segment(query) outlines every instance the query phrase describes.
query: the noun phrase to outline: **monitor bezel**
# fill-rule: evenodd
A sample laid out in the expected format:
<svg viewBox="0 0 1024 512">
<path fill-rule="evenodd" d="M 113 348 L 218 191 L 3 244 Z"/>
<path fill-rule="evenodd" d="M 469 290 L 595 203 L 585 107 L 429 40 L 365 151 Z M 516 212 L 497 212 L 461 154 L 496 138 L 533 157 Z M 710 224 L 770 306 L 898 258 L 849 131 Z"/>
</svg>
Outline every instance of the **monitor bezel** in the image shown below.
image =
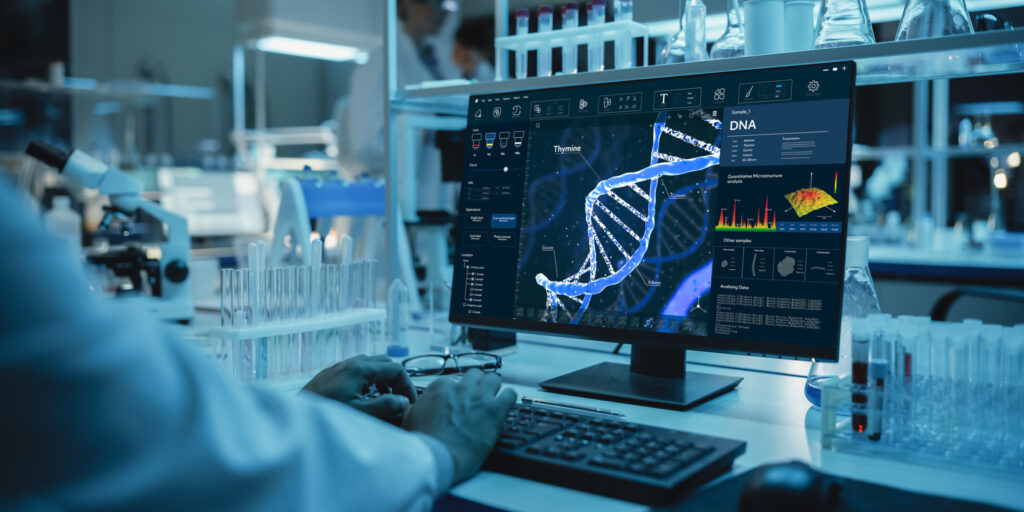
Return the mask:
<svg viewBox="0 0 1024 512">
<path fill-rule="evenodd" d="M 713 352 L 764 356 L 798 360 L 818 359 L 834 361 L 838 359 L 840 339 L 844 280 L 840 279 L 838 285 L 838 299 L 836 307 L 836 327 L 834 335 L 834 343 L 829 346 L 819 346 L 705 336 L 568 324 L 457 314 L 449 307 L 449 322 L 469 327 L 479 327 L 509 332 L 523 332 L 616 343 L 637 344 Z M 850 66 L 850 91 L 847 130 L 847 148 L 845 162 L 848 177 L 844 181 L 843 196 L 848 198 L 850 183 L 849 174 L 852 160 L 853 124 L 856 90 L 856 63 L 852 61 L 821 61 L 823 62 L 768 68 L 759 68 L 671 77 L 658 77 L 600 83 L 532 89 L 499 94 L 526 94 L 604 85 L 608 83 L 624 84 L 649 82 L 677 78 L 705 77 L 728 74 L 842 65 Z M 849 218 L 848 212 L 843 216 L 840 249 L 841 259 L 845 265 Z M 496 93 L 470 96 L 469 106 L 474 98 L 491 96 Z M 471 118 L 471 107 L 467 106 L 467 120 Z M 456 251 L 461 241 L 457 240 Z"/>
</svg>

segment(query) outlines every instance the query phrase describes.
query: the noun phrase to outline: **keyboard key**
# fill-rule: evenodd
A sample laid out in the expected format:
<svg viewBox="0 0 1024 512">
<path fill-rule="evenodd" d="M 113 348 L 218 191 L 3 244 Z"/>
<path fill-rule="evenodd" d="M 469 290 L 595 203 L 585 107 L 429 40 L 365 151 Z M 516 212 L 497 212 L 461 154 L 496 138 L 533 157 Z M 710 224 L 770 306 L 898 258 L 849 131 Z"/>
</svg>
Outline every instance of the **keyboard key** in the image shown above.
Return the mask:
<svg viewBox="0 0 1024 512">
<path fill-rule="evenodd" d="M 659 478 L 663 478 L 677 471 L 681 467 L 678 463 L 669 461 L 670 462 L 665 462 L 652 467 L 648 470 L 648 474 Z"/>
<path fill-rule="evenodd" d="M 562 430 L 563 426 L 559 424 L 546 422 L 538 422 L 530 427 L 529 431 L 534 434 L 540 437 L 543 437 L 555 432 Z"/>
<path fill-rule="evenodd" d="M 571 461 L 577 461 L 583 458 L 583 454 L 578 451 L 572 450 L 567 451 L 563 451 L 559 456 L 563 459 Z"/>
<path fill-rule="evenodd" d="M 548 412 L 542 409 L 535 409 L 532 415 L 540 417 L 547 416 Z"/>
<path fill-rule="evenodd" d="M 498 448 L 510 449 L 514 449 L 520 446 L 525 443 L 520 441 L 507 439 L 501 439 L 500 437 L 496 444 Z"/>
<path fill-rule="evenodd" d="M 582 418 L 578 415 L 574 414 L 569 414 L 565 417 L 571 421 L 575 422 L 579 422 Z"/>
<path fill-rule="evenodd" d="M 549 414 L 550 418 L 561 419 L 565 417 L 561 412 L 556 411 L 551 411 Z"/>
<path fill-rule="evenodd" d="M 547 457 L 558 458 L 562 451 L 556 448 L 547 448 L 542 450 L 541 454 Z"/>
<path fill-rule="evenodd" d="M 534 446 L 530 446 L 525 449 L 526 453 L 536 454 L 540 454 L 541 450 L 538 448 Z"/>
<path fill-rule="evenodd" d="M 624 466 L 623 461 L 599 455 L 591 458 L 588 462 L 589 464 L 608 468 L 613 469 L 622 469 Z"/>
<path fill-rule="evenodd" d="M 648 456 L 648 457 L 643 458 L 640 462 L 645 465 L 650 466 L 656 465 L 660 461 L 656 458 Z"/>
<path fill-rule="evenodd" d="M 639 428 L 638 425 L 630 423 L 624 423 L 621 428 L 630 432 L 637 432 Z"/>
<path fill-rule="evenodd" d="M 646 473 L 648 466 L 644 464 L 640 463 L 633 463 L 623 468 L 628 471 L 641 474 Z"/>
</svg>

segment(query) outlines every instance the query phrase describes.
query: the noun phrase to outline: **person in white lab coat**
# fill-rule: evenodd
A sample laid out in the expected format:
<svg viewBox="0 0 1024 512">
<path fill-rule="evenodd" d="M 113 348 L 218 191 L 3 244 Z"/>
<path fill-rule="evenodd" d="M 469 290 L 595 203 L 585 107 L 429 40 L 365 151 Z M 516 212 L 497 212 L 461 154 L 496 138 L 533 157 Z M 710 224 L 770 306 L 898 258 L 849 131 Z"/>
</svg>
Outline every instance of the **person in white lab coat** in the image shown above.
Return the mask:
<svg viewBox="0 0 1024 512">
<path fill-rule="evenodd" d="M 396 35 L 396 51 L 397 59 L 396 80 L 398 88 L 429 81 L 457 78 L 458 71 L 450 59 L 453 42 L 450 32 L 454 32 L 455 15 L 445 10 L 441 0 L 398 0 L 399 29 Z M 384 102 L 387 86 L 383 79 L 386 60 L 383 48 L 371 53 L 369 60 L 353 72 L 346 110 L 339 122 L 344 124 L 342 131 L 345 140 L 339 142 L 348 152 L 350 157 L 360 162 L 364 170 L 377 177 L 387 178 L 387 161 L 382 142 L 386 136 Z M 455 202 L 455 188 L 442 183 L 440 167 L 440 153 L 434 145 L 434 132 L 420 132 L 416 168 L 417 205 L 404 205 L 413 210 L 452 210 Z M 394 140 L 391 144 L 401 144 L 402 140 Z"/>
<path fill-rule="evenodd" d="M 101 301 L 91 294 L 81 268 L 45 229 L 19 194 L 0 177 L 0 329 L 0 510 L 32 511 L 73 510 L 241 510 L 254 511 L 371 510 L 426 510 L 452 483 L 471 477 L 486 457 L 515 398 L 511 390 L 500 391 L 500 377 L 475 371 L 460 380 L 438 379 L 418 398 L 402 367 L 386 358 L 353 358 L 322 372 L 294 397 L 231 380 L 153 317 L 113 301 Z M 403 412 L 402 429 L 372 416 L 391 417 Z M 372 383 L 384 394 L 379 399 L 360 396 Z"/>
</svg>

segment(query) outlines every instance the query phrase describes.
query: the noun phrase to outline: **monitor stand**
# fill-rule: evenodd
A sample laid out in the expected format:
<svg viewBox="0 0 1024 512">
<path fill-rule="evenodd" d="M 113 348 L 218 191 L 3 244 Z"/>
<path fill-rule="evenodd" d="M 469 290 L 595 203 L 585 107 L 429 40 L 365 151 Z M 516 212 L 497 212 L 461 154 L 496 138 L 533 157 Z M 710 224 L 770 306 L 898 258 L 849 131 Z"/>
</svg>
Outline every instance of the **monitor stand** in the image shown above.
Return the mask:
<svg viewBox="0 0 1024 512">
<path fill-rule="evenodd" d="M 542 382 L 540 386 L 545 390 L 575 395 L 674 409 L 685 410 L 725 393 L 738 385 L 742 378 L 685 371 L 686 350 L 652 346 L 633 345 L 630 365 L 605 362 Z"/>
</svg>

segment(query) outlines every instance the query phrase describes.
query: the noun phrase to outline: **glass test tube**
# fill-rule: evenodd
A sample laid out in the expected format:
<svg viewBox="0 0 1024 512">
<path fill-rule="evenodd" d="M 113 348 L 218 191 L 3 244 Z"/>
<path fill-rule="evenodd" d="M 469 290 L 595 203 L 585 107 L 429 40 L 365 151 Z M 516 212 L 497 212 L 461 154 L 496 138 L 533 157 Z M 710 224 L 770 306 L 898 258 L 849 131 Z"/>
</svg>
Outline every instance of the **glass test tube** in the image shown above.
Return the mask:
<svg viewBox="0 0 1024 512">
<path fill-rule="evenodd" d="M 587 45 L 589 58 L 588 61 L 588 71 L 603 71 L 605 59 L 604 54 L 605 40 L 603 34 L 593 34 L 588 38 Z M 605 0 L 594 0 L 587 5 L 587 15 L 588 25 L 604 24 L 606 16 L 606 4 Z"/>
<path fill-rule="evenodd" d="M 865 319 L 855 320 L 852 329 L 852 357 L 851 424 L 855 433 L 862 434 L 867 430 L 867 415 L 868 401 L 867 397 L 868 371 L 871 332 Z"/>
<path fill-rule="evenodd" d="M 615 45 L 616 56 L 615 67 L 617 69 L 633 68 L 635 64 L 635 50 L 632 34 L 628 31 L 620 29 L 622 33 L 616 40 Z M 615 0 L 614 9 L 614 21 L 633 21 L 633 0 Z"/>
<path fill-rule="evenodd" d="M 562 72 L 565 74 L 574 74 L 578 72 L 578 60 L 577 45 L 574 38 L 569 33 L 562 49 Z M 579 18 L 579 8 L 577 2 L 567 2 L 561 7 L 562 21 L 562 30 L 564 31 L 578 28 Z"/>
<path fill-rule="evenodd" d="M 888 361 L 881 359 L 871 361 L 869 365 L 868 376 L 872 389 L 870 395 L 870 401 L 868 413 L 868 425 L 867 429 L 868 439 L 875 441 L 880 440 L 882 435 L 883 411 L 882 401 L 885 390 L 885 384 L 889 368 Z"/>
<path fill-rule="evenodd" d="M 550 43 L 542 43 L 537 50 L 537 76 L 550 76 L 552 73 L 552 47 Z M 538 8 L 538 33 L 550 33 L 553 29 L 553 7 L 549 5 L 543 5 Z"/>
<path fill-rule="evenodd" d="M 515 65 L 515 78 L 518 79 L 526 78 L 527 74 L 527 51 L 519 44 L 516 48 L 514 53 Z M 517 9 L 515 13 L 516 24 L 515 35 L 524 35 L 529 33 L 529 20 L 530 14 L 528 9 Z"/>
</svg>

